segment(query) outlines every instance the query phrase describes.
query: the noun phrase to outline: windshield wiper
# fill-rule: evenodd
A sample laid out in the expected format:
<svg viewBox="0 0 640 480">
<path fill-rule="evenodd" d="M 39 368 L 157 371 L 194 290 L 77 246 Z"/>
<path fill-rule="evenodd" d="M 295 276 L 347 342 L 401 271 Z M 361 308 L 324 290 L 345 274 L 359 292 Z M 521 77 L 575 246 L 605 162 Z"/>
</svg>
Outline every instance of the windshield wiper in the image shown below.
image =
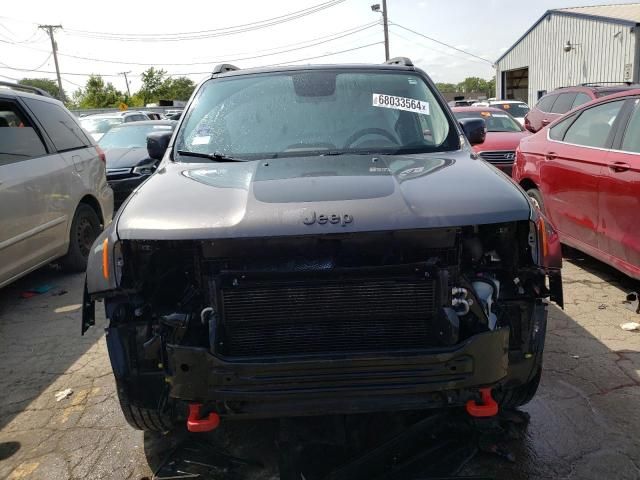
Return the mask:
<svg viewBox="0 0 640 480">
<path fill-rule="evenodd" d="M 222 162 L 243 162 L 247 160 L 245 160 L 232 157 L 226 155 L 218 152 L 209 153 L 193 152 L 194 151 L 177 150 L 177 153 L 183 156 L 188 156 L 200 158 L 205 158 L 213 161 Z"/>
</svg>

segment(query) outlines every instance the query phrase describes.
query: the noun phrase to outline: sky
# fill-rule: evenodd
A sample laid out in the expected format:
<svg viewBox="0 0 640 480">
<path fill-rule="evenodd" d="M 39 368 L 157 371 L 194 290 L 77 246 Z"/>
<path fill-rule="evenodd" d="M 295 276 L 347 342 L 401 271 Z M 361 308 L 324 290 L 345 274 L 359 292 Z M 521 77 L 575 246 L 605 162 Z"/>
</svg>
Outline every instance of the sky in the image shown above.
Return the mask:
<svg viewBox="0 0 640 480">
<path fill-rule="evenodd" d="M 119 90 L 126 91 L 126 82 L 121 72 L 127 71 L 132 93 L 140 87 L 140 73 L 153 64 L 174 76 L 185 75 L 196 81 L 203 80 L 216 63 L 232 63 L 241 68 L 278 64 L 337 63 L 379 63 L 384 60 L 383 31 L 380 13 L 373 12 L 370 6 L 383 0 L 334 0 L 335 4 L 311 14 L 264 28 L 230 34 L 224 28 L 271 19 L 326 3 L 331 0 L 178 0 L 110 0 L 102 3 L 71 0 L 31 0 L 27 1 L 4 1 L 0 13 L 0 81 L 31 77 L 55 79 L 55 68 L 48 35 L 37 24 L 60 24 L 63 28 L 55 33 L 64 88 L 69 94 L 84 84 L 89 74 L 101 74 Z M 562 0 L 474 0 L 388 0 L 390 56 L 408 56 L 437 82 L 458 82 L 471 75 L 489 79 L 494 75 L 493 63 L 548 9 L 607 3 L 602 1 Z M 423 37 L 419 33 L 476 56 L 471 56 Z M 174 39 L 179 33 L 189 33 L 189 39 Z M 630 1 L 618 0 L 614 3 L 634 3 Z"/>
</svg>

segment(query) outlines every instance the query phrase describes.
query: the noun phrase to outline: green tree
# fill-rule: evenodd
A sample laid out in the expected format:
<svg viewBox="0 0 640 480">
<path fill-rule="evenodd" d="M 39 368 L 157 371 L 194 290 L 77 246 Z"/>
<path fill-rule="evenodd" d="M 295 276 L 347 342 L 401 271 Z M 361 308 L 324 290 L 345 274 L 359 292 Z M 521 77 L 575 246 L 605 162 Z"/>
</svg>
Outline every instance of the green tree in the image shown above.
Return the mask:
<svg viewBox="0 0 640 480">
<path fill-rule="evenodd" d="M 189 99 L 196 85 L 192 80 L 187 77 L 182 76 L 175 78 L 169 78 L 165 79 L 159 93 L 161 97 L 157 99 L 174 100 L 178 100 L 185 101 Z"/>
<path fill-rule="evenodd" d="M 449 93 L 458 92 L 457 85 L 456 85 L 452 83 L 436 83 L 436 86 L 440 92 L 445 93 Z"/>
<path fill-rule="evenodd" d="M 165 81 L 167 80 L 166 73 L 163 69 L 156 70 L 154 67 L 151 67 L 141 74 L 142 85 L 137 94 L 143 101 L 144 105 L 158 100 L 165 87 L 166 89 Z"/>
<path fill-rule="evenodd" d="M 489 98 L 498 96 L 496 94 L 496 79 L 495 75 L 492 79 L 487 82 L 487 95 Z"/>
<path fill-rule="evenodd" d="M 91 75 L 87 81 L 84 88 L 76 91 L 73 96 L 73 104 L 81 108 L 102 108 L 117 107 L 121 102 L 125 102 L 126 99 L 122 92 L 118 91 L 111 83 L 105 83 L 101 76 L 97 75 Z"/>
<path fill-rule="evenodd" d="M 481 78 L 477 77 L 468 77 L 457 85 L 459 91 L 466 93 L 473 92 L 487 92 L 487 81 Z"/>
<path fill-rule="evenodd" d="M 23 78 L 18 83 L 22 85 L 30 86 L 42 89 L 54 97 L 59 98 L 59 90 L 57 82 L 53 80 L 44 78 Z M 64 96 L 66 99 L 66 94 Z"/>
<path fill-rule="evenodd" d="M 182 76 L 175 78 L 168 77 L 164 70 L 151 67 L 141 74 L 142 85 L 139 91 L 133 96 L 142 101 L 143 106 L 149 103 L 156 103 L 160 100 L 188 100 L 195 87 L 195 83 L 187 77 Z"/>
</svg>

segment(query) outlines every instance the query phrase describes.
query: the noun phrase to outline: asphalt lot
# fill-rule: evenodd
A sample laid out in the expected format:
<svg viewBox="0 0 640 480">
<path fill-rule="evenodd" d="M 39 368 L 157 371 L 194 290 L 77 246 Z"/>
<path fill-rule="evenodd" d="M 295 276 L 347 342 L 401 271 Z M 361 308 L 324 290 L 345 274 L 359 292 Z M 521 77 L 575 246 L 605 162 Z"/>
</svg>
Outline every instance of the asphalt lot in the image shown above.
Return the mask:
<svg viewBox="0 0 640 480">
<path fill-rule="evenodd" d="M 175 438 L 156 438 L 133 430 L 126 423 L 118 407 L 113 380 L 101 328 L 94 328 L 84 337 L 80 337 L 80 310 L 82 275 L 65 275 L 49 266 L 0 291 L 0 478 L 67 479 L 136 479 L 151 478 L 153 471 L 175 442 Z M 501 479 L 555 478 L 572 479 L 639 479 L 640 473 L 640 333 L 623 331 L 619 325 L 624 322 L 640 321 L 640 317 L 623 307 L 624 292 L 640 288 L 638 284 L 602 264 L 573 252 L 564 269 L 565 310 L 551 306 L 542 384 L 537 396 L 525 409 L 532 417 L 524 435 L 508 444 L 516 459 L 515 464 L 487 454 L 479 454 L 464 470 L 464 474 L 490 474 Z M 45 284 L 53 286 L 52 291 L 30 298 L 21 298 L 21 292 Z M 55 393 L 69 388 L 74 391 L 69 398 L 56 402 Z M 104 325 L 103 312 L 98 309 L 97 325 Z M 260 442 L 260 435 L 248 435 L 255 444 Z M 256 450 L 267 451 L 274 446 L 270 444 Z M 273 472 L 266 470 L 265 477 L 273 476 Z M 211 435 L 224 435 L 224 430 Z"/>
</svg>

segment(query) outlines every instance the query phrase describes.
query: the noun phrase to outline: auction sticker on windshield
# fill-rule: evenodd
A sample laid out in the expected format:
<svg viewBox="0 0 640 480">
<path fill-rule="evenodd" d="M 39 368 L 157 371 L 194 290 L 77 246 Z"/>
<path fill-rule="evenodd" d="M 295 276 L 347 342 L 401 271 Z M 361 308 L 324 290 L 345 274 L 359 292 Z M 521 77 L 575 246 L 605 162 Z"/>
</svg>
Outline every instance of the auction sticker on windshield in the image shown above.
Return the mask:
<svg viewBox="0 0 640 480">
<path fill-rule="evenodd" d="M 429 105 L 427 102 L 409 98 L 376 93 L 373 93 L 373 101 L 372 106 L 377 107 L 388 108 L 413 112 L 422 114 L 429 115 Z"/>
</svg>

